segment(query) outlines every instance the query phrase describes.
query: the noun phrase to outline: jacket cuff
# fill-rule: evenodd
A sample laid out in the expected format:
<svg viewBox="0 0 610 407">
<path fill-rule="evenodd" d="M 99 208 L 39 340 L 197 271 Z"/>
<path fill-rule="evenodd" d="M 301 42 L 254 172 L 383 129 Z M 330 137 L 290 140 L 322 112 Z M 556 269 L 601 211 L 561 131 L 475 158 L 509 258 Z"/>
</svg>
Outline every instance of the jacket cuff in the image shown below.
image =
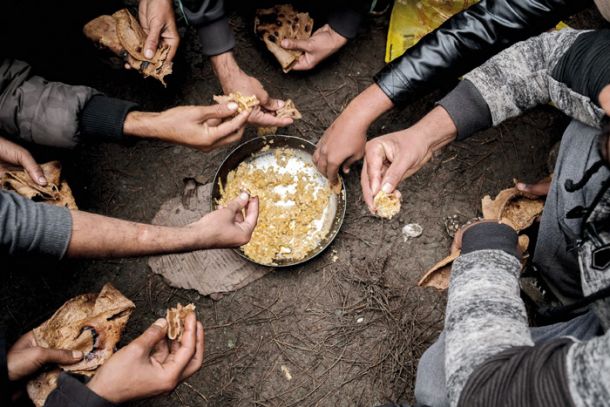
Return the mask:
<svg viewBox="0 0 610 407">
<path fill-rule="evenodd" d="M 123 128 L 126 116 L 129 112 L 138 106 L 134 103 L 101 95 L 96 95 L 91 98 L 82 111 L 79 122 L 79 134 L 81 139 L 85 141 L 121 141 L 125 139 Z"/>
<path fill-rule="evenodd" d="M 4 333 L 0 331 L 0 401 L 1 405 L 11 406 L 10 389 L 8 375 L 7 355 L 8 351 L 6 340 Z"/>
<path fill-rule="evenodd" d="M 480 250 L 500 250 L 514 256 L 518 259 L 520 258 L 517 248 L 518 240 L 517 232 L 509 226 L 504 224 L 493 222 L 485 222 L 473 226 L 467 229 L 462 238 L 462 246 L 461 253 L 462 255 Z"/>
<path fill-rule="evenodd" d="M 437 103 L 445 109 L 457 127 L 457 136 L 456 140 L 464 140 L 477 132 L 491 127 L 493 123 L 491 113 L 489 107 L 479 91 L 470 80 L 464 79 L 448 94 Z"/>
<path fill-rule="evenodd" d="M 229 21 L 228 17 L 222 17 L 222 18 L 208 24 L 200 25 L 198 28 L 198 32 L 203 54 L 207 56 L 215 56 L 229 51 L 235 47 L 235 39 L 232 31 L 229 25 Z"/>
<path fill-rule="evenodd" d="M 333 30 L 342 36 L 348 39 L 353 39 L 357 35 L 358 29 L 363 19 L 363 14 L 353 9 L 345 7 L 334 11 L 328 17 L 328 23 Z"/>
<path fill-rule="evenodd" d="M 44 407 L 57 407 L 61 406 L 66 407 L 113 407 L 117 405 L 99 396 L 85 385 L 86 384 L 76 377 L 63 372 L 59 376 L 57 388 L 49 395 L 45 403 Z"/>
<path fill-rule="evenodd" d="M 409 100 L 410 97 L 416 97 L 417 95 L 415 91 L 412 87 L 409 80 L 401 73 L 399 69 L 395 69 L 393 63 L 399 59 L 396 59 L 388 64 L 374 76 L 374 81 L 392 102 L 395 105 L 399 105 Z"/>
</svg>

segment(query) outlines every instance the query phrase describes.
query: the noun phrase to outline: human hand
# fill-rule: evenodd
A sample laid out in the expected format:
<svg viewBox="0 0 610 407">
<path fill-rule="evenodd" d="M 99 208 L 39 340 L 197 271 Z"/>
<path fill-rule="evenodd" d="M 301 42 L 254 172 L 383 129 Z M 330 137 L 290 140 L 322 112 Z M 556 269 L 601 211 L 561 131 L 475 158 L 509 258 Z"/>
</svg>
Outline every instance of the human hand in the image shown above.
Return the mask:
<svg viewBox="0 0 610 407">
<path fill-rule="evenodd" d="M 164 45 L 166 44 L 170 46 L 166 62 L 171 62 L 176 54 L 180 41 L 180 37 L 178 32 L 173 8 L 173 4 L 171 0 L 140 0 L 138 12 L 139 16 L 139 21 L 143 29 L 147 36 L 145 41 L 144 50 L 144 56 L 149 59 L 153 57 L 159 46 L 159 44 Z"/>
<path fill-rule="evenodd" d="M 237 103 L 228 103 L 209 106 L 181 106 L 158 113 L 142 112 L 131 112 L 127 115 L 124 125 L 124 134 L 140 137 L 152 137 L 162 140 L 191 147 L 206 152 L 240 140 L 243 135 L 246 123 L 252 111 L 245 111 L 236 115 Z"/>
<path fill-rule="evenodd" d="M 358 120 L 357 116 L 354 117 L 346 110 L 337 118 L 325 132 L 318 142 L 313 157 L 313 161 L 320 173 L 324 175 L 333 186 L 337 181 L 337 175 L 341 165 L 344 173 L 349 173 L 349 167 L 364 156 L 368 125 Z"/>
<path fill-rule="evenodd" d="M 83 357 L 83 353 L 79 351 L 66 350 L 62 349 L 51 349 L 38 346 L 34 338 L 32 330 L 19 339 L 10 349 L 7 355 L 8 376 L 10 381 L 17 381 L 30 376 L 38 371 L 44 366 L 48 364 L 54 364 L 69 365 L 79 362 Z"/>
<path fill-rule="evenodd" d="M 527 184 L 520 182 L 516 184 L 516 188 L 520 191 L 538 197 L 544 197 L 548 195 L 550 189 L 551 183 L 551 176 L 541 180 L 534 184 Z"/>
<path fill-rule="evenodd" d="M 417 172 L 421 167 L 431 159 L 433 151 L 426 138 L 420 134 L 408 129 L 380 136 L 366 143 L 365 152 L 365 157 L 361 174 L 361 184 L 364 200 L 371 212 L 375 214 L 374 197 L 381 190 L 389 194 L 395 191 L 401 181 Z"/>
<path fill-rule="evenodd" d="M 183 335 L 179 341 L 174 341 L 170 344 L 166 338 L 168 324 L 165 319 L 159 319 L 140 336 L 116 353 L 98 369 L 96 374 L 87 385 L 90 389 L 103 398 L 113 403 L 119 404 L 129 400 L 146 398 L 170 392 L 180 383 L 197 372 L 203 363 L 204 347 L 204 331 L 202 323 L 196 321 L 195 313 L 189 313 L 186 318 Z"/>
<path fill-rule="evenodd" d="M 4 138 L 0 137 L 0 175 L 1 175 L 10 170 L 11 165 L 22 167 L 35 182 L 41 186 L 46 186 L 48 182 L 41 167 L 36 162 L 30 152 L 21 146 L 10 141 Z"/>
<path fill-rule="evenodd" d="M 303 52 L 296 63 L 290 69 L 299 71 L 312 69 L 322 61 L 335 53 L 348 42 L 348 39 L 339 34 L 335 31 L 327 24 L 326 24 L 315 31 L 309 39 L 303 40 L 296 40 L 284 39 L 281 43 L 282 47 L 289 50 L 298 50 Z"/>
<path fill-rule="evenodd" d="M 292 118 L 278 118 L 272 113 L 284 106 L 284 102 L 280 100 L 271 98 L 260 82 L 255 78 L 247 74 L 240 69 L 231 52 L 228 52 L 211 58 L 212 64 L 223 90 L 225 95 L 238 91 L 244 96 L 255 95 L 260 102 L 260 107 L 255 108 L 247 121 L 255 126 L 268 127 L 284 127 L 293 123 Z"/>
<path fill-rule="evenodd" d="M 250 197 L 247 192 L 242 192 L 237 198 L 231 201 L 224 207 L 216 210 L 206 215 L 198 221 L 187 226 L 193 230 L 201 239 L 201 248 L 217 248 L 238 247 L 248 243 L 257 224 L 259 205 L 258 197 Z M 242 211 L 245 209 L 245 218 Z"/>
<path fill-rule="evenodd" d="M 313 160 L 319 171 L 334 185 L 337 181 L 337 175 L 340 165 L 346 175 L 349 171 L 349 167 L 364 156 L 364 150 L 366 142 L 366 134 L 369 127 L 378 117 L 393 106 L 392 102 L 376 84 L 370 86 L 353 100 L 326 131 L 319 141 L 313 156 Z"/>
</svg>

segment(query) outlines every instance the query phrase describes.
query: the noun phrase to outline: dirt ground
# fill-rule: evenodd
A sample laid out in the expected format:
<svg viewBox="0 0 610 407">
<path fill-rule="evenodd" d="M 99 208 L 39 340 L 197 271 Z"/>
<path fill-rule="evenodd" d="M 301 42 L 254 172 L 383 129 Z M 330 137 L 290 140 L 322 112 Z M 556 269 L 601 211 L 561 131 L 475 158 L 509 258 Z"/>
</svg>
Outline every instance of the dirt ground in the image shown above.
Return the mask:
<svg viewBox="0 0 610 407">
<path fill-rule="evenodd" d="M 1 259 L 0 320 L 7 328 L 9 343 L 50 316 L 66 299 L 81 293 L 99 290 L 105 282 L 111 282 L 138 305 L 122 342 L 127 343 L 177 302 L 194 302 L 206 328 L 206 351 L 204 368 L 169 395 L 130 405 L 171 406 L 372 406 L 380 403 L 412 398 L 417 363 L 422 352 L 433 342 L 442 328 L 446 294 L 415 286 L 425 269 L 446 255 L 450 242 L 443 225 L 444 218 L 455 214 L 463 221 L 477 215 L 481 197 L 511 185 L 514 178 L 532 182 L 548 174 L 547 157 L 552 146 L 558 141 L 568 120 L 550 107 L 540 107 L 522 117 L 448 147 L 416 175 L 400 185 L 404 201 L 400 215 L 389 222 L 370 215 L 361 199 L 358 167 L 346 178 L 349 198 L 346 220 L 336 240 L 324 254 L 303 266 L 279 270 L 216 302 L 187 290 L 174 289 L 149 270 L 146 259 L 52 262 L 48 260 Z M 83 39 L 79 29 L 88 18 L 119 5 L 111 3 L 84 6 L 68 2 L 41 7 L 34 16 L 23 2 L 13 10 L 20 17 L 5 21 L 4 29 L 29 30 L 29 38 L 3 37 L 3 49 L 10 55 L 30 61 L 39 73 L 50 79 L 92 86 L 110 95 L 138 102 L 147 111 L 184 104 L 208 104 L 220 90 L 206 59 L 201 55 L 196 34 L 181 22 L 184 39 L 167 89 L 134 73 L 109 68 Z M 39 160 L 60 157 L 81 209 L 134 221 L 149 222 L 163 202 L 182 193 L 183 178 L 201 176 L 210 180 L 228 149 L 205 154 L 182 147 L 147 141 L 128 145 L 92 144 L 70 151 L 38 151 Z M 236 13 L 231 20 L 237 37 L 237 58 L 244 70 L 260 79 L 272 96 L 294 99 L 305 118 L 284 131 L 316 142 L 347 102 L 370 84 L 372 75 L 382 67 L 389 15 L 370 19 L 356 40 L 312 73 L 285 75 L 252 35 L 248 13 Z M 443 93 L 439 92 L 386 115 L 371 128 L 370 137 L 401 129 L 418 120 Z M 404 242 L 400 230 L 405 223 L 419 223 L 425 231 L 420 238 Z M 577 27 L 598 27 L 600 19 L 590 10 L 572 21 Z M 256 136 L 250 128 L 245 137 Z M 340 260 L 331 262 L 335 252 Z"/>
</svg>

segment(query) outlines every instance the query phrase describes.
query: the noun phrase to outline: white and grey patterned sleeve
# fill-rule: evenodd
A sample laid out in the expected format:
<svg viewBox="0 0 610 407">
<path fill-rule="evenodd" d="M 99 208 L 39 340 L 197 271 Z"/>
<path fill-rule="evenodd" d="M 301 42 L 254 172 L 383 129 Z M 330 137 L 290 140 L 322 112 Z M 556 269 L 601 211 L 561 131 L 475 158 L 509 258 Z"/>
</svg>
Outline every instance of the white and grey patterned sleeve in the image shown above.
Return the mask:
<svg viewBox="0 0 610 407">
<path fill-rule="evenodd" d="M 464 80 L 451 92 L 438 103 L 446 109 L 458 128 L 458 139 L 464 139 L 476 132 L 497 125 L 510 118 L 518 116 L 539 105 L 550 103 L 569 116 L 593 127 L 599 127 L 603 112 L 587 94 L 579 89 L 571 89 L 570 77 L 588 68 L 571 62 L 572 69 L 568 77 L 554 74 L 554 69 L 566 55 L 580 52 L 578 47 L 572 47 L 581 35 L 587 32 L 569 29 L 559 31 L 549 32 L 516 44 L 500 53 L 464 76 Z M 598 48 L 587 52 L 596 53 L 603 51 Z M 588 32 L 594 36 L 602 36 L 596 32 Z"/>
</svg>

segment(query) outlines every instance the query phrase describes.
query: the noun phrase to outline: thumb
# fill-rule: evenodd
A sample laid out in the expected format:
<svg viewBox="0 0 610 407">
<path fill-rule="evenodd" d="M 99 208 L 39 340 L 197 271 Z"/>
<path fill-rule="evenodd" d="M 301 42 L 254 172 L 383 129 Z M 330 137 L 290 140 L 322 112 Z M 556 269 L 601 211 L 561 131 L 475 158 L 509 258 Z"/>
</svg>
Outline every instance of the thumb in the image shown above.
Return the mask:
<svg viewBox="0 0 610 407">
<path fill-rule="evenodd" d="M 402 179 L 404 175 L 408 168 L 408 162 L 402 160 L 398 160 L 391 163 L 386 172 L 382 182 L 382 188 L 383 192 L 387 193 L 391 193 L 395 190 Z"/>
<path fill-rule="evenodd" d="M 39 348 L 42 349 L 41 354 L 39 361 L 41 365 L 50 364 L 70 365 L 82 360 L 83 356 L 83 352 L 74 350 L 76 351 L 61 349 L 57 349 Z"/>
<path fill-rule="evenodd" d="M 234 199 L 227 203 L 225 207 L 229 209 L 235 213 L 235 212 L 240 211 L 247 206 L 249 201 L 250 197 L 248 192 L 242 191 L 238 197 Z"/>
<path fill-rule="evenodd" d="M 296 39 L 292 40 L 288 39 L 284 39 L 281 43 L 281 47 L 285 49 L 292 50 L 297 50 L 305 52 L 310 52 L 311 48 L 311 44 L 309 40 L 300 40 Z"/>
<path fill-rule="evenodd" d="M 41 167 L 37 163 L 32 156 L 28 151 L 24 149 L 21 153 L 18 159 L 19 163 L 25 170 L 31 178 L 33 180 L 37 183 L 42 186 L 46 186 L 48 182 L 45 176 Z"/>
<path fill-rule="evenodd" d="M 520 182 L 516 184 L 516 188 L 520 191 L 534 195 L 538 197 L 543 197 L 548 195 L 550 187 L 550 181 L 542 181 L 535 184 L 527 184 Z"/>
<path fill-rule="evenodd" d="M 157 22 L 153 22 L 150 26 L 148 34 L 145 42 L 144 49 L 144 56 L 148 59 L 152 59 L 157 50 L 158 46 L 159 39 L 162 29 L 162 25 Z"/>
<path fill-rule="evenodd" d="M 204 108 L 203 114 L 206 120 L 212 118 L 221 119 L 225 118 L 230 117 L 236 114 L 238 109 L 238 104 L 235 102 L 230 102 L 228 103 L 218 104 L 210 107 L 206 106 L 202 107 Z M 209 110 L 211 107 L 211 111 Z"/>
<path fill-rule="evenodd" d="M 150 352 L 160 341 L 164 339 L 167 334 L 168 321 L 164 318 L 160 318 L 154 323 L 128 346 L 135 345 L 139 346 L 146 352 Z"/>
<path fill-rule="evenodd" d="M 353 164 L 361 158 L 355 155 L 353 155 L 345 161 L 342 166 L 342 169 L 345 174 L 349 174 L 351 165 Z"/>
</svg>

